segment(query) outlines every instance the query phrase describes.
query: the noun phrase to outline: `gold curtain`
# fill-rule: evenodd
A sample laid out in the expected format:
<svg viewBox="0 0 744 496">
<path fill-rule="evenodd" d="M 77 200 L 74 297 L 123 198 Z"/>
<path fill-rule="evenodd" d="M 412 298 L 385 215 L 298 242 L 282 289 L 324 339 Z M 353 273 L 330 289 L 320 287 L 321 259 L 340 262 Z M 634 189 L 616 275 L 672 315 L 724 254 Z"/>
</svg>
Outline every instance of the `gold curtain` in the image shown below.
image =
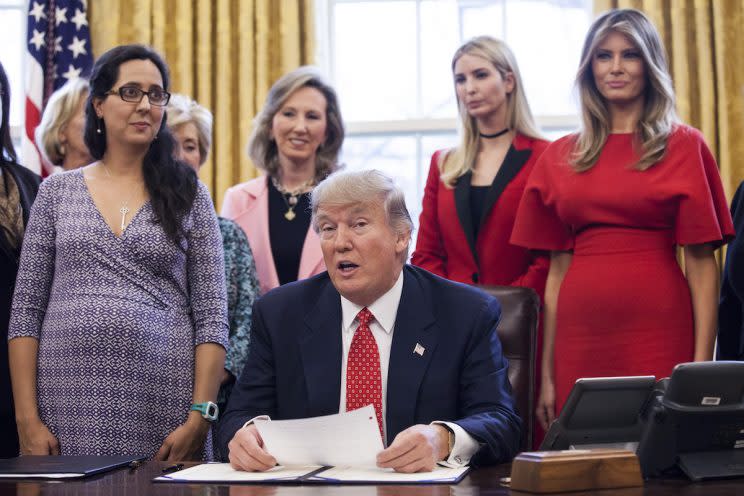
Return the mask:
<svg viewBox="0 0 744 496">
<path fill-rule="evenodd" d="M 130 43 L 150 44 L 165 57 L 171 72 L 171 91 L 189 95 L 214 113 L 213 143 L 209 158 L 200 173 L 201 178 L 209 187 L 219 210 L 224 192 L 228 187 L 256 176 L 257 172 L 246 156 L 245 149 L 253 118 L 261 107 L 272 83 L 283 74 L 301 65 L 312 63 L 314 46 L 312 0 L 97 0 L 89 3 L 89 22 L 94 56 L 98 56 L 113 46 Z"/>
<path fill-rule="evenodd" d="M 658 28 L 666 47 L 677 97 L 677 109 L 681 120 L 700 129 L 718 161 L 725 188 L 730 199 L 738 185 L 744 178 L 744 0 L 595 0 L 595 12 L 599 13 L 610 8 L 635 8 L 646 13 Z"/>
</svg>

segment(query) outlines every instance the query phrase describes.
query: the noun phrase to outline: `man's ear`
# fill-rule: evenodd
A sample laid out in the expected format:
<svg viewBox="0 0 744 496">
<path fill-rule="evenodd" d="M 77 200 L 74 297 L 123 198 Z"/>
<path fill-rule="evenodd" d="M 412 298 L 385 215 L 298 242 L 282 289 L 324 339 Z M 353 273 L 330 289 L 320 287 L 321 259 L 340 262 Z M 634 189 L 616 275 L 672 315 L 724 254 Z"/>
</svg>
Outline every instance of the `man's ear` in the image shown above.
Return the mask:
<svg viewBox="0 0 744 496">
<path fill-rule="evenodd" d="M 411 234 L 412 234 L 411 230 L 407 230 L 401 233 L 397 233 L 396 239 L 395 250 L 398 255 L 402 253 L 407 252 L 410 245 L 411 238 Z"/>
</svg>

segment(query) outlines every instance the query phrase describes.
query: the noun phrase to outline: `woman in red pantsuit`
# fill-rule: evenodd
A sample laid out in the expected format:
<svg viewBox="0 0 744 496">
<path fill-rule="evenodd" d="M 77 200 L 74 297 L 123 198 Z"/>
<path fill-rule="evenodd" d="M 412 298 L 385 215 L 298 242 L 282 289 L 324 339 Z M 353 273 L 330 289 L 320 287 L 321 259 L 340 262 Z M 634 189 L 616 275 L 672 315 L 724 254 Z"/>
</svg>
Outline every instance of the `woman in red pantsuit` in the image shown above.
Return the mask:
<svg viewBox="0 0 744 496">
<path fill-rule="evenodd" d="M 470 284 L 526 286 L 532 288 L 542 297 L 549 264 L 547 253 L 537 253 L 509 242 L 518 206 L 531 169 L 549 143 L 541 138 L 526 99 L 516 59 L 506 44 L 493 38 L 482 36 L 470 40 L 456 51 L 452 63 L 455 88 L 462 125 L 462 143 L 452 150 L 440 150 L 433 155 L 425 191 L 416 248 L 412 256 L 412 263 L 449 279 Z M 537 446 L 542 439 L 543 432 L 537 431 L 534 437 Z M 538 354 L 542 337 L 538 337 Z"/>
<path fill-rule="evenodd" d="M 713 249 L 731 238 L 734 232 L 715 161 L 699 131 L 678 122 L 674 112 L 674 95 L 661 40 L 652 23 L 639 10 L 611 10 L 596 19 L 585 40 L 577 80 L 581 101 L 583 126 L 579 133 L 559 139 L 545 151 L 531 176 L 519 208 L 512 242 L 535 249 L 552 250 L 545 295 L 542 381 L 537 416 L 546 427 L 564 403 L 576 379 L 583 377 L 638 375 L 669 376 L 676 363 L 712 359 L 716 322 L 718 272 Z M 683 246 L 686 275 L 681 271 L 676 259 L 676 246 Z"/>
<path fill-rule="evenodd" d="M 541 139 L 527 102 L 515 58 L 507 46 L 499 40 L 484 36 L 469 41 L 456 51 L 452 64 L 455 87 L 462 124 L 462 144 L 456 148 L 438 151 L 433 155 L 425 191 L 416 248 L 412 256 L 412 263 L 444 277 L 469 284 L 515 285 L 532 287 L 542 296 L 548 265 L 547 255 L 536 256 L 529 250 L 509 243 L 517 208 L 527 179 L 536 161 L 549 142 Z"/>
</svg>

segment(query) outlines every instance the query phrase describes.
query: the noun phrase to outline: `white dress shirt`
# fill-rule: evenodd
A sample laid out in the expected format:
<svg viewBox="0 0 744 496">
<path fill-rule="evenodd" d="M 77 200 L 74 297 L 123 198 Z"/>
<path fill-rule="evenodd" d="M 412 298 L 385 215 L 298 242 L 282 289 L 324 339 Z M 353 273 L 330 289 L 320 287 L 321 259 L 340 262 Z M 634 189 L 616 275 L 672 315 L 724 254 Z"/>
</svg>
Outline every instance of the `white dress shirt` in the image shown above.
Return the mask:
<svg viewBox="0 0 744 496">
<path fill-rule="evenodd" d="M 386 415 L 387 382 L 390 352 L 392 345 L 395 322 L 403 288 L 403 270 L 399 276 L 392 288 L 367 307 L 374 317 L 369 326 L 377 344 L 380 360 L 382 399 L 383 441 L 387 438 Z M 354 334 L 359 324 L 356 319 L 357 315 L 363 308 L 340 295 L 342 315 L 342 365 L 339 413 L 346 412 L 346 372 L 349 352 Z M 439 463 L 451 467 L 457 467 L 467 465 L 472 457 L 479 449 L 479 443 L 461 427 L 455 423 L 436 421 L 432 423 L 442 424 L 449 428 L 455 435 L 455 442 L 448 458 Z"/>
</svg>

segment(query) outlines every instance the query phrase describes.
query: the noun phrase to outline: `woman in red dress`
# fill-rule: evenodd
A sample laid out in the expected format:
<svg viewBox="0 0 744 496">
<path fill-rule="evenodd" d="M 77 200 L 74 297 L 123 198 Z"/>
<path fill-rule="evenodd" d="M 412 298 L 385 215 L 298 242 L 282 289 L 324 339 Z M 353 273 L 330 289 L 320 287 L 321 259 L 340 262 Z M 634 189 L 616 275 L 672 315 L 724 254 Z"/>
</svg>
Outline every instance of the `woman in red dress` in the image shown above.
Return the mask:
<svg viewBox="0 0 744 496">
<path fill-rule="evenodd" d="M 469 284 L 514 285 L 532 287 L 542 296 L 548 265 L 547 254 L 537 257 L 527 249 L 509 243 L 517 208 L 528 177 L 536 161 L 548 143 L 541 138 L 526 99 L 516 60 L 506 44 L 493 38 L 482 36 L 470 40 L 456 51 L 452 63 L 455 88 L 462 125 L 462 144 L 456 148 L 438 151 L 433 155 L 425 191 L 416 248 L 412 256 L 412 263 L 449 279 Z"/>
<path fill-rule="evenodd" d="M 595 20 L 584 43 L 577 80 L 581 101 L 583 129 L 552 144 L 543 154 L 528 182 L 519 210 L 512 241 L 523 246 L 552 251 L 545 293 L 542 380 L 537 414 L 543 426 L 548 426 L 564 403 L 576 379 L 583 377 L 638 375 L 668 376 L 678 362 L 711 360 L 715 335 L 718 275 L 713 249 L 729 240 L 734 232 L 715 161 L 699 131 L 678 122 L 674 110 L 674 95 L 661 40 L 653 24 L 639 10 L 611 10 Z M 686 277 L 676 260 L 676 246 L 683 246 Z"/>
</svg>

